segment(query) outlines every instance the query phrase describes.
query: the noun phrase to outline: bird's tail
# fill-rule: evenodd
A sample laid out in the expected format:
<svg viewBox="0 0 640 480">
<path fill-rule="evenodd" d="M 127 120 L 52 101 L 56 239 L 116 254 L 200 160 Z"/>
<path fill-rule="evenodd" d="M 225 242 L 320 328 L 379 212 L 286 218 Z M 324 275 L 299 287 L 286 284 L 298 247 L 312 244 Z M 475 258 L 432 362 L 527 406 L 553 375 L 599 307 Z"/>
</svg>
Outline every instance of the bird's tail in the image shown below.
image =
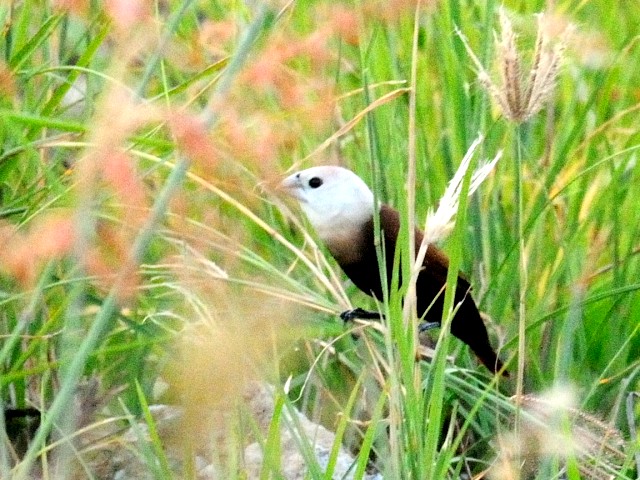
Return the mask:
<svg viewBox="0 0 640 480">
<path fill-rule="evenodd" d="M 497 354 L 490 348 L 485 348 L 481 350 L 483 351 L 474 350 L 474 352 L 482 364 L 484 365 L 495 374 L 501 373 L 501 375 L 507 378 L 510 376 L 508 371 L 504 369 L 504 365 L 502 361 L 498 358 Z"/>
<path fill-rule="evenodd" d="M 481 362 L 485 366 L 494 373 L 500 373 L 505 377 L 509 377 L 509 373 L 502 367 L 505 367 L 493 349 L 490 344 L 486 327 L 483 320 L 471 295 L 467 294 L 462 300 L 462 305 L 453 320 L 451 328 L 452 334 L 457 337 L 469 346 Z"/>
</svg>

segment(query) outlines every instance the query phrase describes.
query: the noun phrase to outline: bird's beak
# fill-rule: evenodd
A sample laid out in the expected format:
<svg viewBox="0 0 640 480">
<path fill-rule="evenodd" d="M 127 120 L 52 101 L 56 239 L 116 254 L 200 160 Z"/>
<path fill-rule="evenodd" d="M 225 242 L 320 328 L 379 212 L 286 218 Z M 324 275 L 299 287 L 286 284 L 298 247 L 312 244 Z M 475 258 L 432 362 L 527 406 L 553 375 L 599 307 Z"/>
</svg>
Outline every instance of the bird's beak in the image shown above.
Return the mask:
<svg viewBox="0 0 640 480">
<path fill-rule="evenodd" d="M 301 191 L 302 193 L 300 177 L 298 173 L 296 173 L 284 179 L 280 184 L 280 189 L 284 190 L 288 194 L 301 201 Z"/>
</svg>

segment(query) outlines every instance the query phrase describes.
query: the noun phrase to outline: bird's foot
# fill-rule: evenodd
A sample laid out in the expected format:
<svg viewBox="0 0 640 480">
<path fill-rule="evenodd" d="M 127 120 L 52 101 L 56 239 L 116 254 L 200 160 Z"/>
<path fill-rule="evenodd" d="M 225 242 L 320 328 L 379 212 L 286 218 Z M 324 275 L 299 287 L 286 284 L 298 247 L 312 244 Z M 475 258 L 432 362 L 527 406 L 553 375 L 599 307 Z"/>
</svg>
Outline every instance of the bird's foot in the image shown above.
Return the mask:
<svg viewBox="0 0 640 480">
<path fill-rule="evenodd" d="M 369 320 L 381 320 L 385 317 L 378 312 L 368 311 L 358 307 L 358 308 L 353 309 L 345 311 L 340 314 L 340 318 L 346 323 L 352 321 L 356 319 Z"/>
<path fill-rule="evenodd" d="M 432 329 L 440 327 L 440 323 L 438 322 L 422 322 L 418 327 L 419 334 L 420 333 L 422 333 Z"/>
</svg>

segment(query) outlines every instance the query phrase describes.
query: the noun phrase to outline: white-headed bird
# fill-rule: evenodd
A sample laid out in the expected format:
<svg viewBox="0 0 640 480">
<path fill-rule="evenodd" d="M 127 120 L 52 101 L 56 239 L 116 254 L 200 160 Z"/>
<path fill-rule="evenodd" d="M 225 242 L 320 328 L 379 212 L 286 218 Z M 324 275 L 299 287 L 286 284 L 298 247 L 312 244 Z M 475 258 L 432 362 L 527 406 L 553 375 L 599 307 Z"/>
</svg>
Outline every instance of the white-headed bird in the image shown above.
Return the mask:
<svg viewBox="0 0 640 480">
<path fill-rule="evenodd" d="M 335 166 L 320 166 L 304 170 L 287 177 L 281 184 L 286 191 L 298 200 L 304 212 L 331 254 L 351 281 L 361 290 L 379 300 L 383 299 L 382 285 L 375 242 L 374 221 L 375 206 L 373 193 L 362 179 L 350 170 Z M 468 345 L 486 367 L 497 374 L 503 366 L 490 344 L 486 328 L 470 292 L 471 288 L 467 280 L 458 276 L 455 303 L 459 305 L 451 324 L 451 333 Z M 427 250 L 423 265 L 416 282 L 417 314 L 427 323 L 422 325 L 438 325 L 441 320 L 449 261 L 446 255 L 431 243 Z M 400 227 L 400 214 L 389 206 L 382 204 L 379 211 L 380 225 L 386 260 L 387 285 L 391 285 L 395 249 Z M 415 243 L 417 252 L 423 238 L 423 233 L 416 228 Z M 372 318 L 369 313 L 357 308 L 352 316 Z"/>
</svg>

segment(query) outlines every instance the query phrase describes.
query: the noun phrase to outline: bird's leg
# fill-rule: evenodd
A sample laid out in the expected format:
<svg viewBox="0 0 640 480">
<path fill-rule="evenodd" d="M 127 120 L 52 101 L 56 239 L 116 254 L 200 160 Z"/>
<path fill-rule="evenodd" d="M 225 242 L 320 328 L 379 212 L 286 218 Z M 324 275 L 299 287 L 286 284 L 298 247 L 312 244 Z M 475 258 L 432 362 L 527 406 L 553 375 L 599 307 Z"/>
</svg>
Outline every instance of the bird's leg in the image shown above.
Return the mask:
<svg viewBox="0 0 640 480">
<path fill-rule="evenodd" d="M 353 309 L 345 311 L 340 314 L 340 318 L 346 323 L 352 321 L 356 319 L 369 320 L 380 320 L 384 319 L 384 315 L 378 312 L 368 311 L 358 307 L 358 308 Z"/>
<path fill-rule="evenodd" d="M 438 322 L 423 322 L 419 325 L 418 329 L 419 333 L 422 333 L 429 330 L 440 327 L 440 323 Z"/>
<path fill-rule="evenodd" d="M 364 310 L 358 306 L 357 308 L 345 311 L 340 314 L 340 318 L 346 323 L 356 319 L 367 320 L 377 320 L 379 321 L 385 319 L 384 315 L 378 312 Z M 420 333 L 436 328 L 440 327 L 440 322 L 422 322 L 418 328 Z"/>
</svg>

